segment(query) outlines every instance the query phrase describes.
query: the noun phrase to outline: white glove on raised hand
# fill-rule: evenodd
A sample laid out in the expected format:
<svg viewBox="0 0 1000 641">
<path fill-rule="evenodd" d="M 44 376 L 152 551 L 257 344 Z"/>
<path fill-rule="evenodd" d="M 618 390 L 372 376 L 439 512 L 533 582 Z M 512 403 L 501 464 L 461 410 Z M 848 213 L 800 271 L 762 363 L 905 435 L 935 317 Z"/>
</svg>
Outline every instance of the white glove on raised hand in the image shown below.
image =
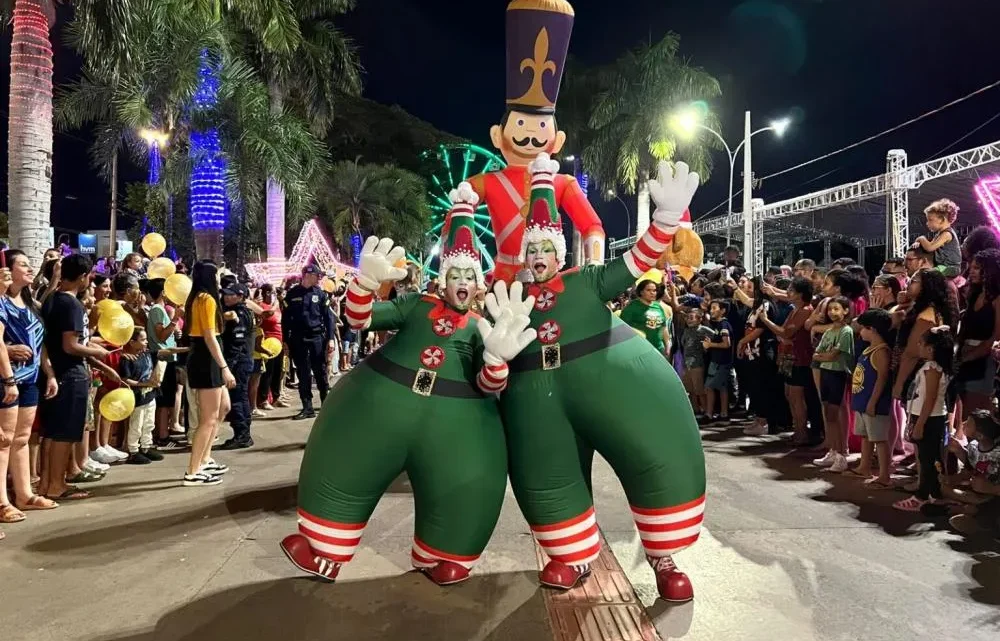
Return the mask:
<svg viewBox="0 0 1000 641">
<path fill-rule="evenodd" d="M 535 297 L 530 295 L 522 300 L 523 290 L 523 284 L 516 280 L 510 287 L 509 293 L 505 282 L 500 280 L 493 286 L 493 291 L 485 296 L 485 305 L 490 315 L 494 320 L 498 320 L 505 309 L 509 309 L 514 316 L 529 316 L 535 302 Z"/>
<path fill-rule="evenodd" d="M 449 198 L 452 204 L 464 203 L 476 207 L 480 200 L 479 196 L 474 190 L 469 182 L 463 181 L 454 189 L 449 194 Z"/>
<path fill-rule="evenodd" d="M 560 168 L 560 163 L 556 160 L 552 159 L 547 153 L 543 152 L 538 154 L 535 158 L 529 165 L 529 171 L 532 175 L 541 174 L 549 174 L 554 175 L 558 173 Z"/>
<path fill-rule="evenodd" d="M 405 268 L 395 267 L 396 263 L 405 257 L 405 249 L 400 246 L 393 246 L 393 239 L 370 236 L 363 246 L 359 262 L 357 281 L 362 287 L 370 291 L 375 291 L 385 281 L 397 281 L 406 277 L 408 272 Z"/>
<path fill-rule="evenodd" d="M 684 213 L 689 207 L 692 199 L 699 185 L 700 178 L 696 172 L 690 172 L 687 163 L 678 162 L 671 168 L 670 164 L 664 161 L 659 164 L 657 179 L 649 181 L 648 185 L 651 196 L 656 205 L 656 209 L 653 215 L 654 222 L 671 229 L 678 227 Z"/>
<path fill-rule="evenodd" d="M 498 281 L 493 291 L 486 296 L 485 304 L 495 323 L 491 324 L 486 318 L 481 318 L 478 323 L 478 329 L 484 341 L 484 361 L 491 366 L 498 366 L 511 360 L 537 337 L 536 330 L 529 327 L 530 321 L 529 313 L 535 302 L 535 297 L 530 295 L 522 300 L 522 285 L 519 281 L 512 284 L 509 297 L 506 285 L 503 281 Z"/>
</svg>

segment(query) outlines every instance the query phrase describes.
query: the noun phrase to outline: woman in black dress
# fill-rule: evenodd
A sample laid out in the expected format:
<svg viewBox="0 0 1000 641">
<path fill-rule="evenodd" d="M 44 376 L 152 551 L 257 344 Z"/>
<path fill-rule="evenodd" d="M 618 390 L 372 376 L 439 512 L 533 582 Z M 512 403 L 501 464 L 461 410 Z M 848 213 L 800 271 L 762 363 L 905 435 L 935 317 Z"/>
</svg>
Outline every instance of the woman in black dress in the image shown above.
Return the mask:
<svg viewBox="0 0 1000 641">
<path fill-rule="evenodd" d="M 192 288 L 186 303 L 186 321 L 183 334 L 190 348 L 187 361 L 187 384 L 194 394 L 197 410 L 197 428 L 193 435 L 189 434 L 191 453 L 188 468 L 182 482 L 186 486 L 214 485 L 221 482 L 221 477 L 229 468 L 214 461 L 211 456 L 211 445 L 217 434 L 219 424 L 231 408 L 228 391 L 235 386 L 236 380 L 226 364 L 218 337 L 224 326 L 219 301 L 218 268 L 211 260 L 200 260 L 194 266 L 192 272 Z"/>
</svg>

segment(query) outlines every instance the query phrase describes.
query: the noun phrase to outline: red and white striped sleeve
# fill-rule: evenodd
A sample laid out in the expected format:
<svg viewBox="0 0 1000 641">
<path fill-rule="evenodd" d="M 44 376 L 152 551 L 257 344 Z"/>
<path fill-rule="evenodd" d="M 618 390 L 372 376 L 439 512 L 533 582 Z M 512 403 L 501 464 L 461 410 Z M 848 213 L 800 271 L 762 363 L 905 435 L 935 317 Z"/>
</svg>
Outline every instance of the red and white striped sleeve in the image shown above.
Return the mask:
<svg viewBox="0 0 1000 641">
<path fill-rule="evenodd" d="M 374 293 L 363 287 L 354 278 L 347 287 L 345 315 L 352 330 L 365 330 L 371 324 Z"/>
<path fill-rule="evenodd" d="M 668 227 L 658 224 L 654 221 L 638 241 L 624 256 L 625 263 L 632 275 L 637 278 L 641 276 L 654 267 L 659 258 L 667 248 L 673 239 L 679 227 Z"/>
<path fill-rule="evenodd" d="M 499 365 L 493 366 L 485 363 L 477 376 L 477 383 L 481 391 L 487 394 L 495 394 L 503 391 L 507 385 L 509 370 L 506 362 Z"/>
</svg>

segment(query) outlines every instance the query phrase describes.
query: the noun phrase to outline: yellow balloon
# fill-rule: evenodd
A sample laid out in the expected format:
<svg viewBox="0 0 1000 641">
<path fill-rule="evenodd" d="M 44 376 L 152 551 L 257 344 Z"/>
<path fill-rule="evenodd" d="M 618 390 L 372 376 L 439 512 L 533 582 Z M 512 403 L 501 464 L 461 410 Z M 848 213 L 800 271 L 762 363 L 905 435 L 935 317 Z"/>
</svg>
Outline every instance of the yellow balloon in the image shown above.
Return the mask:
<svg viewBox="0 0 1000 641">
<path fill-rule="evenodd" d="M 150 279 L 164 279 L 168 278 L 176 273 L 176 267 L 173 261 L 166 257 L 152 259 L 147 268 L 147 277 Z"/>
<path fill-rule="evenodd" d="M 120 388 L 108 392 L 102 399 L 99 405 L 99 411 L 102 416 L 112 422 L 122 421 L 130 417 L 135 408 L 135 398 L 131 389 L 127 388 Z"/>
<path fill-rule="evenodd" d="M 323 290 L 328 293 L 333 293 L 336 289 L 336 283 L 328 277 L 325 277 L 321 280 L 320 285 Z"/>
<path fill-rule="evenodd" d="M 166 240 L 161 234 L 153 232 L 145 235 L 140 244 L 145 254 L 151 258 L 155 258 L 161 255 L 166 250 Z"/>
<path fill-rule="evenodd" d="M 167 298 L 176 305 L 185 305 L 192 288 L 192 281 L 187 275 L 181 274 L 174 274 L 167 278 L 164 287 L 164 291 Z"/>
<path fill-rule="evenodd" d="M 98 318 L 98 329 L 102 338 L 107 342 L 117 346 L 123 346 L 131 340 L 134 329 L 134 323 L 131 315 L 120 307 L 116 309 L 110 309 L 101 313 Z"/>
<path fill-rule="evenodd" d="M 121 309 L 121 302 L 113 299 L 105 298 L 100 301 L 96 304 L 96 308 L 99 313 L 103 313 L 108 310 L 111 310 L 116 308 Z"/>
<path fill-rule="evenodd" d="M 650 280 L 659 285 L 662 283 L 663 276 L 663 272 L 659 269 L 653 268 L 648 271 L 636 280 L 636 285 L 640 282 L 644 280 Z"/>
<path fill-rule="evenodd" d="M 268 337 L 263 340 L 261 344 L 261 352 L 267 360 L 276 357 L 281 353 L 282 347 L 281 341 L 275 337 Z"/>
</svg>

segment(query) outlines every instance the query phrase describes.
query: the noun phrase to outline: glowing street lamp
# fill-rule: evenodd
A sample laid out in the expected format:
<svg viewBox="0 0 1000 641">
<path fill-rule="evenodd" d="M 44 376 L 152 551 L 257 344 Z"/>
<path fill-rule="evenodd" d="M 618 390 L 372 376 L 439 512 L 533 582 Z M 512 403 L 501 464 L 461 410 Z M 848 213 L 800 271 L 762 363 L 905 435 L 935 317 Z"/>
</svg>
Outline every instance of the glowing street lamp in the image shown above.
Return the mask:
<svg viewBox="0 0 1000 641">
<path fill-rule="evenodd" d="M 730 178 L 727 205 L 727 215 L 731 218 L 735 164 L 736 159 L 742 147 L 746 146 L 747 154 L 744 171 L 744 208 L 745 244 L 752 231 L 748 206 L 752 189 L 752 175 L 749 166 L 750 139 L 757 134 L 772 130 L 778 138 L 782 137 L 791 125 L 791 119 L 787 117 L 772 121 L 769 126 L 753 131 L 749 129 L 750 111 L 745 112 L 745 137 L 735 149 L 731 149 L 720 133 L 702 123 L 702 111 L 695 107 L 704 107 L 703 103 L 696 103 L 669 116 L 668 124 L 677 135 L 686 140 L 693 139 L 698 130 L 704 130 L 715 136 L 723 145 L 727 153 L 730 165 Z M 731 241 L 731 229 L 727 218 L 727 246 Z M 751 248 L 745 245 L 743 253 L 748 254 Z"/>
</svg>

